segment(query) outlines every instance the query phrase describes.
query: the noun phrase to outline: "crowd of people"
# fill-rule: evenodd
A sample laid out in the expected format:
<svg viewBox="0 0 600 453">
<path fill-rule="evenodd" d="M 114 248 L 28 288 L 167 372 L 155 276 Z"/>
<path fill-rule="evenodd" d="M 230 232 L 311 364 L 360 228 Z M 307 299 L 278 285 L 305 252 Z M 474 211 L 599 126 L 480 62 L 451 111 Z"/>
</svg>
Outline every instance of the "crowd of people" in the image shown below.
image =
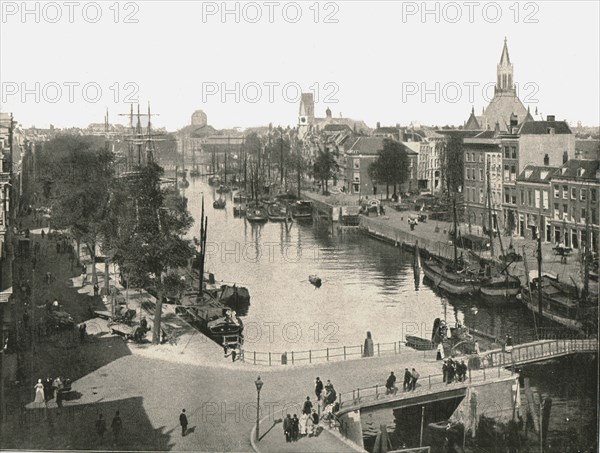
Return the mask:
<svg viewBox="0 0 600 453">
<path fill-rule="evenodd" d="M 34 387 L 35 391 L 35 396 L 34 403 L 39 404 L 43 404 L 47 406 L 48 402 L 56 398 L 56 403 L 58 407 L 62 407 L 64 396 L 64 392 L 70 390 L 70 380 L 57 377 L 53 379 L 49 377 L 45 379 L 38 379 L 37 383 Z"/>
<path fill-rule="evenodd" d="M 413 367 L 411 371 L 407 368 L 405 368 L 403 386 L 403 391 L 414 391 L 416 387 L 417 382 L 420 377 L 420 374 Z M 395 395 L 397 393 L 398 389 L 396 385 L 396 377 L 393 371 L 389 373 L 390 375 L 386 381 L 386 395 L 389 394 Z"/>
<path fill-rule="evenodd" d="M 459 361 L 450 358 L 444 359 L 442 367 L 443 382 L 449 384 L 455 381 L 458 382 L 464 382 L 466 379 L 468 368 L 467 364 L 465 364 L 464 360 Z"/>
</svg>

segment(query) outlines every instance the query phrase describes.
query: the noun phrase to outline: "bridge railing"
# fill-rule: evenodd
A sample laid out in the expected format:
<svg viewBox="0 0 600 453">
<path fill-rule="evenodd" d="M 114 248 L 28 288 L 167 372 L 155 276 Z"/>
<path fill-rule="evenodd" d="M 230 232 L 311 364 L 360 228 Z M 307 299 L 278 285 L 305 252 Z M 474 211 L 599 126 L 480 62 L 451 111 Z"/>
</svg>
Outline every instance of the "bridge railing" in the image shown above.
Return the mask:
<svg viewBox="0 0 600 453">
<path fill-rule="evenodd" d="M 465 362 L 469 362 L 468 373 L 463 383 L 482 382 L 491 379 L 496 379 L 502 375 L 502 370 L 510 366 L 513 373 L 515 365 L 521 363 L 573 353 L 582 352 L 598 351 L 598 340 L 592 339 L 572 339 L 568 340 L 549 340 L 528 344 L 514 346 L 510 354 L 501 350 L 488 351 L 477 356 L 473 355 L 464 358 Z M 338 394 L 338 401 L 340 409 L 380 400 L 391 399 L 399 393 L 389 393 L 383 383 L 371 386 L 360 388 Z M 421 376 L 417 381 L 417 387 L 413 390 L 398 389 L 397 392 L 402 392 L 408 395 L 426 394 L 431 391 L 456 388 L 454 384 L 463 382 L 454 380 L 451 384 L 445 383 L 443 374 Z"/>
<path fill-rule="evenodd" d="M 256 365 L 266 365 L 270 366 L 281 365 L 286 365 L 307 364 L 354 359 L 364 357 L 371 357 L 371 355 L 365 355 L 364 344 L 359 345 L 343 346 L 338 346 L 327 348 L 298 351 L 267 352 L 253 351 L 244 348 L 243 353 L 245 361 Z M 386 355 L 396 355 L 401 354 L 403 350 L 414 351 L 414 349 L 407 347 L 403 341 L 383 343 L 377 343 L 373 345 L 373 356 L 376 357 Z"/>
<path fill-rule="evenodd" d="M 585 339 L 573 338 L 567 339 L 543 340 L 531 343 L 513 346 L 511 351 L 499 350 L 488 351 L 480 355 L 482 359 L 483 366 L 488 368 L 500 366 L 504 367 L 541 359 L 573 353 L 596 351 L 598 350 L 598 339 Z"/>
</svg>

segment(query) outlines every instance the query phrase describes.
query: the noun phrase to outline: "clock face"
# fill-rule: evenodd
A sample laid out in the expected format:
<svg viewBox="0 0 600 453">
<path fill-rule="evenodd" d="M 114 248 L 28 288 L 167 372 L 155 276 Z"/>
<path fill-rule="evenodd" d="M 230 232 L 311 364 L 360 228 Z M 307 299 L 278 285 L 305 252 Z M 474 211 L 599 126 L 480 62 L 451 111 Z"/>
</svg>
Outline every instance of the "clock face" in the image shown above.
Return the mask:
<svg viewBox="0 0 600 453">
<path fill-rule="evenodd" d="M 306 121 L 306 117 L 301 117 L 300 120 L 300 122 L 304 124 L 305 122 L 306 124 L 307 119 Z"/>
</svg>

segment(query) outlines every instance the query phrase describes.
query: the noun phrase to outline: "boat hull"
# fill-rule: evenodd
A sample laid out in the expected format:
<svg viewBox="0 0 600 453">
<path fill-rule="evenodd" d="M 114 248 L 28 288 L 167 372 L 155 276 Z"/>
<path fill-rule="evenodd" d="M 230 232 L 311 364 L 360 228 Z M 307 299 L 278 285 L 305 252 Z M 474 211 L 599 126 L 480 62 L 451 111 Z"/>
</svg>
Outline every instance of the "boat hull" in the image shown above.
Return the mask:
<svg viewBox="0 0 600 453">
<path fill-rule="evenodd" d="M 476 281 L 456 279 L 451 278 L 443 272 L 439 271 L 425 263 L 422 263 L 422 268 L 426 277 L 435 284 L 435 286 L 451 294 L 460 295 L 467 295 L 476 293 L 480 289 L 479 285 Z"/>
</svg>

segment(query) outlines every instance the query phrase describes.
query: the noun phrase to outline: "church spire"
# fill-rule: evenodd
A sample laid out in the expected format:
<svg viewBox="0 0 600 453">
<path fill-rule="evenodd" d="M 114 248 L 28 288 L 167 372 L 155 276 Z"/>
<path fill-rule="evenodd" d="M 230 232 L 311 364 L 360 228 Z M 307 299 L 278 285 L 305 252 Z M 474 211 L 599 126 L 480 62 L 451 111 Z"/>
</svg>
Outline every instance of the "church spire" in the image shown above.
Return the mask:
<svg viewBox="0 0 600 453">
<path fill-rule="evenodd" d="M 497 81 L 495 89 L 495 93 L 503 93 L 517 95 L 513 83 L 513 65 L 511 64 L 507 44 L 507 39 L 505 37 L 503 50 L 499 64 L 497 66 Z"/>
</svg>

